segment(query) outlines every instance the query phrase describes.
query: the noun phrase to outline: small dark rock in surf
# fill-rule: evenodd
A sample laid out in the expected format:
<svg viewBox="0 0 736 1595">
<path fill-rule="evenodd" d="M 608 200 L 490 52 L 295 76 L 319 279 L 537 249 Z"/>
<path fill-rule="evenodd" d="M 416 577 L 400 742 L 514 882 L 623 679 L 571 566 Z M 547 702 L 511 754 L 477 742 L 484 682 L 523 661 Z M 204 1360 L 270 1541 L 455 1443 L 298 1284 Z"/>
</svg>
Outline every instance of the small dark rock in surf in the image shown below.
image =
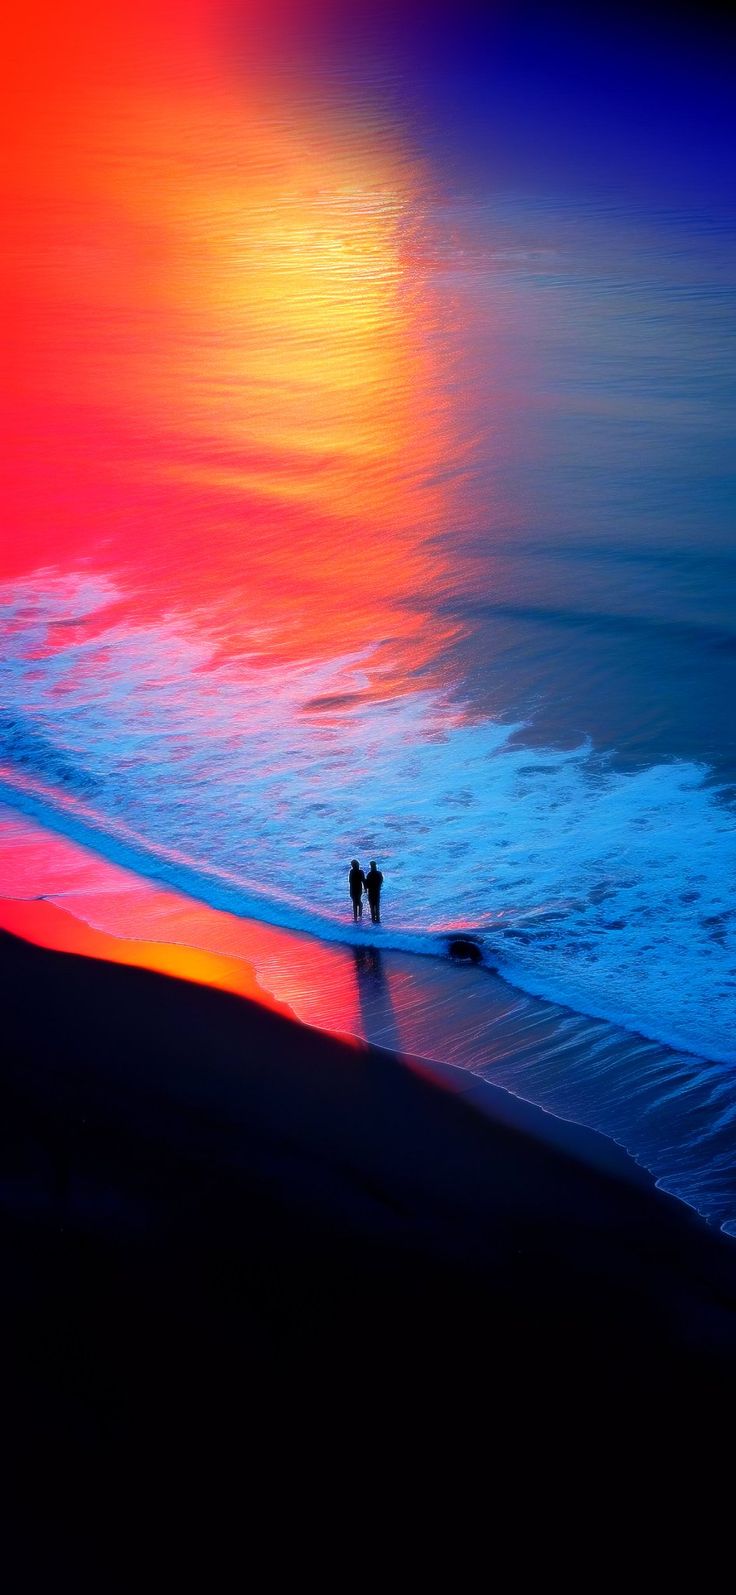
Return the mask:
<svg viewBox="0 0 736 1595">
<path fill-rule="evenodd" d="M 448 943 L 448 952 L 451 957 L 459 961 L 477 963 L 481 961 L 482 955 L 481 947 L 476 942 L 466 938 L 455 938 Z"/>
</svg>

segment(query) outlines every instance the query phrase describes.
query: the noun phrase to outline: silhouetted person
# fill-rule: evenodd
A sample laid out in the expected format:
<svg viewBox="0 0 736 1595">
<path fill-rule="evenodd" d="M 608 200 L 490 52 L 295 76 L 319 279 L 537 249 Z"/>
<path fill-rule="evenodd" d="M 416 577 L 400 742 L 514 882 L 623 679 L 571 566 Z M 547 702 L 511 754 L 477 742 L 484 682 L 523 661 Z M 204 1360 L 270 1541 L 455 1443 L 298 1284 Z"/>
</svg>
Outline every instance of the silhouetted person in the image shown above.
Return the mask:
<svg viewBox="0 0 736 1595">
<path fill-rule="evenodd" d="M 380 895 L 384 878 L 382 873 L 377 869 L 376 860 L 370 862 L 370 868 L 365 878 L 365 885 L 368 896 L 371 913 L 371 919 L 373 923 L 380 923 Z"/>
<path fill-rule="evenodd" d="M 351 861 L 351 868 L 349 874 L 349 890 L 353 905 L 353 917 L 356 922 L 362 915 L 362 895 L 366 885 L 366 877 L 356 858 Z"/>
</svg>

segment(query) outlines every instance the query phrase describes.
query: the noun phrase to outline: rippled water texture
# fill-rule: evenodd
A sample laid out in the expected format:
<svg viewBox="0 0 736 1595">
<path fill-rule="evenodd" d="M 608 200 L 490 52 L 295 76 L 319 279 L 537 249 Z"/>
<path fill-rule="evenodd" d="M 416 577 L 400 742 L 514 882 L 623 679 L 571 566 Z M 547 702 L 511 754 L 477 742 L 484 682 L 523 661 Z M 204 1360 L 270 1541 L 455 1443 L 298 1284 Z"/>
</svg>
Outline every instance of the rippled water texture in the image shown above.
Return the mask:
<svg viewBox="0 0 736 1595">
<path fill-rule="evenodd" d="M 23 8 L 12 112 L 18 150 L 9 303 L 14 387 L 5 422 L 14 450 L 0 587 L 2 795 L 13 804 L 218 904 L 334 937 L 344 932 L 346 862 L 378 856 L 386 876 L 383 940 L 416 948 L 458 925 L 483 931 L 490 959 L 519 987 L 728 1066 L 736 1056 L 733 805 L 736 644 L 732 518 L 735 221 L 718 160 L 717 102 L 671 54 L 658 60 L 656 119 L 616 101 L 616 57 L 599 87 L 577 60 L 580 94 L 547 92 L 561 61 L 541 77 L 527 37 L 469 32 L 469 13 L 429 7 L 422 29 L 409 6 L 406 30 L 355 12 L 350 27 L 326 6 L 79 7 L 70 22 L 48 7 Z"/>
</svg>

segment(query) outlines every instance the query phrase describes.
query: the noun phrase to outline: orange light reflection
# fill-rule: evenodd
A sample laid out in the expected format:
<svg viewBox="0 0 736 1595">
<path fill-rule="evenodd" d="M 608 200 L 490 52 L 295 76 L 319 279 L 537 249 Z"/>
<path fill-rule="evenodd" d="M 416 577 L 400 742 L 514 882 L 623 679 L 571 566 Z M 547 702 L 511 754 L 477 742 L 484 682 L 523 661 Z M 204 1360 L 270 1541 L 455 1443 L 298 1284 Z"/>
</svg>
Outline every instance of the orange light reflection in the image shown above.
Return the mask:
<svg viewBox="0 0 736 1595">
<path fill-rule="evenodd" d="M 207 985 L 251 999 L 287 1017 L 294 1018 L 292 1010 L 260 985 L 249 965 L 240 959 L 230 958 L 195 947 L 143 941 L 127 941 L 92 928 L 54 904 L 1 900 L 0 905 L 0 927 L 38 946 L 99 960 L 146 969 L 199 984 Z"/>
<path fill-rule="evenodd" d="M 327 105 L 299 69 L 284 83 L 265 5 L 251 6 L 260 46 L 250 66 L 227 59 L 227 4 L 93 7 L 76 0 L 62 29 L 53 3 L 16 9 L 15 90 L 10 110 L 17 163 L 11 190 L 15 271 L 9 287 L 15 379 L 7 420 L 16 444 L 17 473 L 10 492 L 19 534 L 6 554 L 10 571 L 82 556 L 148 586 L 155 607 L 164 585 L 169 603 L 216 610 L 218 646 L 227 654 L 254 646 L 267 667 L 287 658 L 334 658 L 360 640 L 377 642 L 366 691 L 382 697 L 406 689 L 456 631 L 427 626 L 420 595 L 443 584 L 443 560 L 429 539 L 453 517 L 447 461 L 458 467 L 465 448 L 441 355 L 442 306 L 420 248 L 427 177 L 383 105 Z"/>
</svg>

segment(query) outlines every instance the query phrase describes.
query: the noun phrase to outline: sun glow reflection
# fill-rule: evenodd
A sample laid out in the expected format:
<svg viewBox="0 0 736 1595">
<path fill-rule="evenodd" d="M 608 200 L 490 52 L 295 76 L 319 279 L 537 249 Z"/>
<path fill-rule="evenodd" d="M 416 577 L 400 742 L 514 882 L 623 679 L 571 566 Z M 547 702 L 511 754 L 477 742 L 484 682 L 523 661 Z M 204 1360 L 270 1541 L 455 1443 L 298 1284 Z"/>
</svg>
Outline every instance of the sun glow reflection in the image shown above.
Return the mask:
<svg viewBox="0 0 736 1595">
<path fill-rule="evenodd" d="M 263 665 L 298 656 L 322 658 L 342 652 L 359 634 L 384 646 L 368 671 L 380 694 L 404 689 L 454 632 L 428 638 L 419 595 L 443 582 L 442 563 L 430 537 L 451 515 L 451 488 L 441 463 L 461 458 L 463 447 L 439 351 L 443 314 L 421 246 L 428 176 L 381 101 L 325 105 L 303 65 L 284 83 L 280 38 L 265 25 L 265 7 L 240 8 L 258 26 L 259 46 L 249 64 L 228 54 L 227 6 L 123 7 L 101 14 L 81 2 L 73 8 L 79 26 L 63 32 L 50 4 L 18 15 L 20 81 L 26 83 L 13 122 L 23 203 L 16 207 L 12 334 L 17 379 L 8 417 L 19 459 L 11 506 L 23 531 L 8 558 L 10 571 L 82 558 L 159 593 L 164 575 L 171 601 L 185 610 L 217 605 L 220 648 L 241 653 L 267 619 L 270 634 Z"/>
</svg>

